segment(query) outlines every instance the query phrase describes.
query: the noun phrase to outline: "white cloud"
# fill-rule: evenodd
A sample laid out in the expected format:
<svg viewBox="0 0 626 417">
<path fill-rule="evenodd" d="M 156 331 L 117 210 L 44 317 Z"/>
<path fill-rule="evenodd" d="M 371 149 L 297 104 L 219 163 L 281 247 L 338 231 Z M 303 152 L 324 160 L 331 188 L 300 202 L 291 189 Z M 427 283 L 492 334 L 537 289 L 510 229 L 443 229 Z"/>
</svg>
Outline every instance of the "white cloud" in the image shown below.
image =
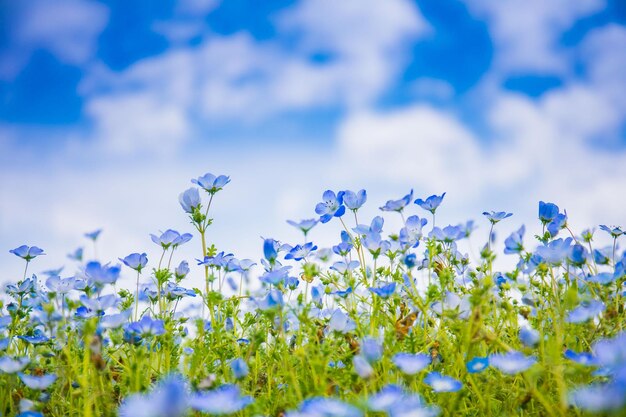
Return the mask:
<svg viewBox="0 0 626 417">
<path fill-rule="evenodd" d="M 602 9 L 605 4 L 604 0 L 586 0 L 576 1 L 558 0 L 554 1 L 532 0 L 515 0 L 493 1 L 469 0 L 469 6 L 475 15 L 488 21 L 495 46 L 494 65 L 498 71 L 517 73 L 530 72 L 568 74 L 570 70 L 565 52 L 559 47 L 560 35 L 578 19 Z"/>
</svg>

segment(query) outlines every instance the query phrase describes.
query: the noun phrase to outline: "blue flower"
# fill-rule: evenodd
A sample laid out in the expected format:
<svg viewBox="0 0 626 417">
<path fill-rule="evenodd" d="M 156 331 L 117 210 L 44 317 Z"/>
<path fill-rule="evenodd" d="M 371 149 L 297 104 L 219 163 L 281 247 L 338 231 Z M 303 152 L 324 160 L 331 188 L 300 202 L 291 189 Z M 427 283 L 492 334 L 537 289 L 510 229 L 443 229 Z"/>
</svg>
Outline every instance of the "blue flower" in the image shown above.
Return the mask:
<svg viewBox="0 0 626 417">
<path fill-rule="evenodd" d="M 42 344 L 47 342 L 50 340 L 40 329 L 36 329 L 32 335 L 26 335 L 18 336 L 18 338 L 27 342 L 28 343 L 35 345 Z"/>
<path fill-rule="evenodd" d="M 89 298 L 84 295 L 80 296 L 80 300 L 86 308 L 95 312 L 102 313 L 109 308 L 113 307 L 119 303 L 120 299 L 114 294 L 106 295 L 94 298 Z"/>
<path fill-rule="evenodd" d="M 356 234 L 357 233 L 361 235 L 366 235 L 369 233 L 381 233 L 383 228 L 384 223 L 384 219 L 380 216 L 375 216 L 372 220 L 369 226 L 362 224 L 357 225 L 353 230 Z"/>
<path fill-rule="evenodd" d="M 30 247 L 26 245 L 23 245 L 19 247 L 8 251 L 14 254 L 19 257 L 20 257 L 28 262 L 36 257 L 40 255 L 45 255 L 44 251 L 40 248 L 36 246 Z"/>
<path fill-rule="evenodd" d="M 263 282 L 267 284 L 273 285 L 277 285 L 284 282 L 288 276 L 289 272 L 291 268 L 289 265 L 285 267 L 279 268 L 274 270 L 265 272 L 259 279 Z"/>
<path fill-rule="evenodd" d="M 253 299 L 259 309 L 264 311 L 283 306 L 284 304 L 282 294 L 278 289 L 273 289 L 268 292 L 264 298 L 260 299 Z"/>
<path fill-rule="evenodd" d="M 177 267 L 174 272 L 176 279 L 180 281 L 181 280 L 186 277 L 189 272 L 190 271 L 189 266 L 187 261 L 184 260 L 180 262 L 180 263 Z"/>
<path fill-rule="evenodd" d="M 0 357 L 0 371 L 10 374 L 22 371 L 30 362 L 29 358 L 25 357 L 21 357 L 13 358 L 6 356 L 2 356 L 4 357 Z"/>
<path fill-rule="evenodd" d="M 344 191 L 340 191 L 338 194 L 338 198 L 342 200 L 344 205 L 349 209 L 353 211 L 357 211 L 367 200 L 367 196 L 366 191 L 363 189 L 356 193 L 352 191 L 348 190 Z"/>
<path fill-rule="evenodd" d="M 410 203 L 413 197 L 413 190 L 411 190 L 409 194 L 406 195 L 400 199 L 396 200 L 388 200 L 385 205 L 380 207 L 380 210 L 385 211 L 391 211 L 402 212 L 405 207 Z"/>
<path fill-rule="evenodd" d="M 615 274 L 607 272 L 602 272 L 595 275 L 587 277 L 587 281 L 590 282 L 597 283 L 603 285 L 608 285 L 615 281 L 616 277 Z"/>
<path fill-rule="evenodd" d="M 287 219 L 287 223 L 297 228 L 306 236 L 310 230 L 314 227 L 319 223 L 319 219 L 306 219 L 299 222 L 288 220 Z"/>
<path fill-rule="evenodd" d="M 533 347 L 537 345 L 540 340 L 540 336 L 539 332 L 531 327 L 527 326 L 523 326 L 519 332 L 519 338 L 523 345 L 527 347 Z"/>
<path fill-rule="evenodd" d="M 623 385 L 615 383 L 597 383 L 588 386 L 576 389 L 569 393 L 568 400 L 570 404 L 587 411 L 596 413 L 608 411 L 618 410 L 626 404 L 626 390 Z"/>
<path fill-rule="evenodd" d="M 244 378 L 248 375 L 249 371 L 249 368 L 246 362 L 241 358 L 237 358 L 230 362 L 231 371 L 236 379 L 240 379 Z"/>
<path fill-rule="evenodd" d="M 336 331 L 342 333 L 346 333 L 352 331 L 356 328 L 356 323 L 349 317 L 339 309 L 336 309 L 331 316 L 328 326 L 328 331 Z"/>
<path fill-rule="evenodd" d="M 201 206 L 201 200 L 199 191 L 196 187 L 191 187 L 179 195 L 179 202 L 181 206 L 186 213 L 193 213 L 195 209 Z"/>
<path fill-rule="evenodd" d="M 576 244 L 571 247 L 568 258 L 572 264 L 576 266 L 581 267 L 585 264 L 589 255 L 585 247 L 579 244 Z"/>
<path fill-rule="evenodd" d="M 159 237 L 153 234 L 150 234 L 151 240 L 158 245 L 160 245 L 165 251 L 171 247 L 175 248 L 180 245 L 185 243 L 192 239 L 192 235 L 189 233 L 185 233 L 181 235 L 180 233 L 176 231 L 171 229 L 167 229 L 164 233 L 163 231 Z"/>
<path fill-rule="evenodd" d="M 547 228 L 548 232 L 550 233 L 551 237 L 556 237 L 559 231 L 567 226 L 567 213 L 565 212 L 563 213 L 559 213 L 548 223 Z"/>
<path fill-rule="evenodd" d="M 525 227 L 523 224 L 517 231 L 513 232 L 510 236 L 506 238 L 504 242 L 505 246 L 504 253 L 507 254 L 518 254 L 522 252 L 523 248 L 523 237 L 525 233 Z"/>
<path fill-rule="evenodd" d="M 625 233 L 621 228 L 621 227 L 614 226 L 610 227 L 605 225 L 600 225 L 600 228 L 608 233 L 615 239 Z"/>
<path fill-rule="evenodd" d="M 305 258 L 312 252 L 318 248 L 312 242 L 308 242 L 303 245 L 297 245 L 290 250 L 285 256 L 286 260 L 292 259 L 296 261 L 299 261 Z"/>
<path fill-rule="evenodd" d="M 145 253 L 140 254 L 138 253 L 133 253 L 123 258 L 119 258 L 125 265 L 134 270 L 140 272 L 146 265 L 148 261 L 147 254 Z"/>
<path fill-rule="evenodd" d="M 374 372 L 374 370 L 371 365 L 366 358 L 361 355 L 356 355 L 353 359 L 353 367 L 356 373 L 362 378 L 366 379 L 372 376 Z"/>
<path fill-rule="evenodd" d="M 320 216 L 320 223 L 326 223 L 331 220 L 332 217 L 341 217 L 345 212 L 345 207 L 342 200 L 342 195 L 337 196 L 333 191 L 328 190 L 323 193 L 323 201 L 317 204 L 315 208 L 315 212 Z"/>
<path fill-rule="evenodd" d="M 38 376 L 24 374 L 20 372 L 18 374 L 23 383 L 28 387 L 32 389 L 40 390 L 44 390 L 54 383 L 57 377 L 53 374 L 49 374 Z"/>
<path fill-rule="evenodd" d="M 396 404 L 406 399 L 408 394 L 401 386 L 390 384 L 384 387 L 377 393 L 370 395 L 367 401 L 368 407 L 371 411 L 389 413 L 389 410 Z"/>
<path fill-rule="evenodd" d="M 84 250 L 81 246 L 74 251 L 74 252 L 67 255 L 68 258 L 75 261 L 82 262 L 83 258 L 83 254 Z"/>
<path fill-rule="evenodd" d="M 419 242 L 423 235 L 422 229 L 426 225 L 428 221 L 424 218 L 420 218 L 415 215 L 411 215 L 413 216 L 408 217 L 405 223 L 405 226 L 400 230 L 399 237 L 400 243 L 406 246 L 415 247 L 419 246 Z"/>
<path fill-rule="evenodd" d="M 303 401 L 297 413 L 288 412 L 286 417 L 362 417 L 363 413 L 357 408 L 349 404 L 343 402 L 337 399 L 324 397 L 314 397 Z"/>
<path fill-rule="evenodd" d="M 384 299 L 386 299 L 390 297 L 394 293 L 396 288 L 396 283 L 394 282 L 390 282 L 392 283 L 385 284 L 378 287 L 370 287 L 369 290 L 370 291 L 375 294 Z"/>
<path fill-rule="evenodd" d="M 572 238 L 563 239 L 559 238 L 550 242 L 546 245 L 538 247 L 535 252 L 541 259 L 547 263 L 554 265 L 559 265 L 566 259 L 570 252 L 570 247 L 572 242 Z"/>
<path fill-rule="evenodd" d="M 603 312 L 606 308 L 603 302 L 596 300 L 592 300 L 588 302 L 583 302 L 578 306 L 569 312 L 566 318 L 566 321 L 572 323 L 580 323 L 585 322 L 597 316 Z"/>
<path fill-rule="evenodd" d="M 116 314 L 109 314 L 101 317 L 99 327 L 105 329 L 114 329 L 120 327 L 127 322 L 130 316 L 130 311 L 120 313 Z"/>
<path fill-rule="evenodd" d="M 240 411 L 253 402 L 251 396 L 242 396 L 239 387 L 235 385 L 223 385 L 213 390 L 196 393 L 190 399 L 190 406 L 195 410 L 214 415 L 218 415 L 231 414 Z"/>
<path fill-rule="evenodd" d="M 115 283 L 118 279 L 122 268 L 118 265 L 111 266 L 107 265 L 101 265 L 101 262 L 93 261 L 88 263 L 85 267 L 85 276 L 89 279 L 90 284 L 98 286 L 102 286 L 106 284 L 111 284 Z"/>
<path fill-rule="evenodd" d="M 438 208 L 446 194 L 445 191 L 441 196 L 433 195 L 430 196 L 424 200 L 418 198 L 413 202 L 425 210 L 435 214 L 436 209 Z"/>
<path fill-rule="evenodd" d="M 96 241 L 102 231 L 102 229 L 97 229 L 97 230 L 90 232 L 84 234 L 84 236 L 93 241 Z"/>
<path fill-rule="evenodd" d="M 270 262 L 270 265 L 274 263 L 278 255 L 278 251 L 280 247 L 280 243 L 273 239 L 269 238 L 264 240 L 263 245 L 263 250 L 265 259 Z"/>
<path fill-rule="evenodd" d="M 489 360 L 490 365 L 496 368 L 506 374 L 516 374 L 526 370 L 536 363 L 536 358 L 532 356 L 528 357 L 522 353 L 517 351 L 511 351 L 509 352 L 490 355 Z"/>
<path fill-rule="evenodd" d="M 489 358 L 487 357 L 476 357 L 471 360 L 472 361 L 467 362 L 466 367 L 469 373 L 478 373 L 484 371 L 489 365 Z"/>
<path fill-rule="evenodd" d="M 495 224 L 504 219 L 512 216 L 512 213 L 490 211 L 492 212 L 483 212 L 483 216 L 484 214 L 492 224 Z"/>
<path fill-rule="evenodd" d="M 431 362 L 431 356 L 425 354 L 398 353 L 393 356 L 392 360 L 395 365 L 404 373 L 408 375 L 412 375 L 417 373 L 421 371 L 427 367 Z"/>
<path fill-rule="evenodd" d="M 358 267 L 360 265 L 358 261 L 354 260 L 347 263 L 343 261 L 339 261 L 334 263 L 330 268 L 331 269 L 336 271 L 342 274 L 346 273 L 347 271 L 351 271 Z"/>
<path fill-rule="evenodd" d="M 451 377 L 442 375 L 438 372 L 430 372 L 424 379 L 424 383 L 425 383 L 432 387 L 433 391 L 438 392 L 454 392 L 458 391 L 462 388 L 463 384 L 459 381 Z"/>
<path fill-rule="evenodd" d="M 120 417 L 179 417 L 187 414 L 190 403 L 190 397 L 187 385 L 184 379 L 180 376 L 175 374 L 169 376 L 164 379 L 150 392 L 146 394 L 135 394 L 130 396 L 123 400 L 118 412 Z"/>
<path fill-rule="evenodd" d="M 214 194 L 221 190 L 224 186 L 230 182 L 230 177 L 223 175 L 216 176 L 210 173 L 208 173 L 196 179 L 192 179 L 191 182 L 199 186 L 209 193 Z"/>
<path fill-rule="evenodd" d="M 143 338 L 154 336 L 158 336 L 165 333 L 165 329 L 163 320 L 158 320 L 152 319 L 149 315 L 145 315 L 137 322 L 133 322 L 128 325 L 127 330 L 136 334 Z"/>
<path fill-rule="evenodd" d="M 574 362 L 587 366 L 593 366 L 597 365 L 597 360 L 592 354 L 588 352 L 584 352 L 578 353 L 568 348 L 564 353 L 564 357 Z"/>
<path fill-rule="evenodd" d="M 370 363 L 374 363 L 378 361 L 382 358 L 383 352 L 383 347 L 379 341 L 370 337 L 365 337 L 361 343 L 361 355 Z"/>
<path fill-rule="evenodd" d="M 554 219 L 558 215 L 559 211 L 558 206 L 552 203 L 546 203 L 540 200 L 539 205 L 538 216 L 541 222 L 545 225 Z"/>
<path fill-rule="evenodd" d="M 390 243 L 386 240 L 382 240 L 382 239 L 379 233 L 369 232 L 365 237 L 362 242 L 364 247 L 371 253 L 374 258 L 377 258 L 380 254 L 385 252 L 390 249 Z"/>
<path fill-rule="evenodd" d="M 350 294 L 353 292 L 353 288 L 351 287 L 349 287 L 345 290 L 338 290 L 331 293 L 332 294 L 344 299 Z"/>
<path fill-rule="evenodd" d="M 465 237 L 465 235 L 461 227 L 457 226 L 448 225 L 442 229 L 438 227 L 434 227 L 431 231 L 429 236 L 433 237 L 437 240 L 447 243 L 451 243 L 457 240 L 461 239 Z"/>
</svg>

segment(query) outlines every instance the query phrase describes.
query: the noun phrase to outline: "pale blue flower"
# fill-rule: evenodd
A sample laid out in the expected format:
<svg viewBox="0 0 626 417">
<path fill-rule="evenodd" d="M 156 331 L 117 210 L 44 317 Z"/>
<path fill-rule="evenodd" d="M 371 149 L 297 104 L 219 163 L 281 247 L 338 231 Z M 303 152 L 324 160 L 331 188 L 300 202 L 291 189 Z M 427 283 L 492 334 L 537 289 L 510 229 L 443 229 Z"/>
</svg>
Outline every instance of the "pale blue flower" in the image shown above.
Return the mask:
<svg viewBox="0 0 626 417">
<path fill-rule="evenodd" d="M 489 360 L 490 365 L 506 374 L 516 374 L 526 370 L 536 363 L 536 358 L 532 356 L 528 357 L 522 353 L 517 351 L 509 351 L 511 352 L 494 354 L 490 355 Z"/>
<path fill-rule="evenodd" d="M 424 383 L 432 387 L 434 392 L 454 392 L 458 391 L 462 388 L 463 384 L 459 381 L 451 377 L 442 375 L 438 372 L 430 372 L 424 379 Z"/>
<path fill-rule="evenodd" d="M 425 354 L 398 353 L 393 356 L 392 360 L 395 365 L 404 373 L 410 375 L 416 374 L 426 368 L 431 362 L 431 356 Z"/>
</svg>

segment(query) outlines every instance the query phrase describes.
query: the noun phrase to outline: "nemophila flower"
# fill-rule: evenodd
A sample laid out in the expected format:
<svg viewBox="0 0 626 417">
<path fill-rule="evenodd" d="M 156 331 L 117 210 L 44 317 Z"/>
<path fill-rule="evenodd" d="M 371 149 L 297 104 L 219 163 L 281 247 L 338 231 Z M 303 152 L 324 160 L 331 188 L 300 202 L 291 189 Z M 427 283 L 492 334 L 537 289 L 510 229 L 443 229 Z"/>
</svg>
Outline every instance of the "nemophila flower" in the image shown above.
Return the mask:
<svg viewBox="0 0 626 417">
<path fill-rule="evenodd" d="M 146 394 L 135 394 L 130 396 L 123 400 L 118 412 L 120 417 L 180 417 L 187 414 L 190 403 L 190 396 L 186 382 L 180 375 L 170 375 L 159 382 L 155 388 L 150 392 Z"/>
<path fill-rule="evenodd" d="M 365 379 L 369 378 L 373 375 L 374 371 L 371 365 L 366 358 L 361 355 L 356 355 L 353 359 L 353 369 L 360 377 Z"/>
<path fill-rule="evenodd" d="M 149 315 L 144 315 L 139 321 L 128 324 L 127 330 L 136 334 L 143 338 L 161 335 L 165 333 L 165 329 L 163 320 L 152 319 Z"/>
<path fill-rule="evenodd" d="M 84 234 L 85 237 L 93 241 L 96 241 L 101 233 L 102 231 L 102 229 L 98 229 L 91 232 L 88 232 Z"/>
<path fill-rule="evenodd" d="M 284 282 L 288 276 L 289 272 L 292 268 L 290 266 L 286 266 L 271 271 L 265 272 L 261 277 L 260 275 L 259 280 L 267 284 L 273 285 L 277 285 Z"/>
<path fill-rule="evenodd" d="M 333 191 L 328 190 L 323 193 L 323 201 L 317 204 L 315 208 L 315 212 L 320 216 L 320 223 L 326 223 L 332 219 L 332 217 L 341 217 L 345 212 L 345 207 L 342 200 L 342 195 L 337 196 Z"/>
<path fill-rule="evenodd" d="M 400 230 L 399 235 L 399 239 L 402 244 L 413 248 L 418 246 L 419 242 L 423 235 L 423 227 L 429 222 L 424 218 L 420 218 L 416 215 L 412 215 L 407 218 L 404 227 Z"/>
<path fill-rule="evenodd" d="M 564 357 L 574 362 L 587 366 L 593 366 L 597 365 L 597 360 L 592 354 L 588 352 L 584 352 L 578 353 L 570 349 L 566 349 L 564 353 Z"/>
<path fill-rule="evenodd" d="M 511 352 L 494 354 L 489 356 L 489 364 L 503 373 L 512 375 L 526 370 L 536 363 L 536 359 L 534 356 L 526 357 L 523 353 L 516 351 L 509 351 Z"/>
<path fill-rule="evenodd" d="M 360 266 L 358 265 L 360 265 L 358 261 L 351 261 L 347 263 L 343 261 L 339 261 L 334 263 L 333 264 L 329 269 L 334 270 L 342 274 L 346 273 L 347 271 L 351 271 Z"/>
<path fill-rule="evenodd" d="M 519 332 L 519 338 L 523 345 L 527 347 L 533 347 L 538 344 L 540 340 L 540 336 L 539 332 L 531 327 L 527 326 L 522 326 Z"/>
<path fill-rule="evenodd" d="M 548 232 L 550 233 L 551 237 L 555 237 L 561 229 L 567 227 L 567 213 L 565 212 L 563 213 L 559 213 L 548 223 L 547 228 Z"/>
<path fill-rule="evenodd" d="M 241 379 L 247 376 L 249 372 L 249 368 L 246 362 L 241 358 L 237 358 L 232 360 L 230 364 L 231 371 L 236 379 Z"/>
<path fill-rule="evenodd" d="M 20 257 L 28 262 L 36 257 L 41 255 L 45 255 L 44 250 L 36 246 L 31 246 L 23 245 L 16 248 L 8 251 L 11 253 L 19 257 Z"/>
<path fill-rule="evenodd" d="M 385 386 L 378 392 L 369 396 L 367 402 L 368 408 L 372 411 L 389 413 L 392 407 L 401 401 L 405 400 L 408 394 L 402 387 L 394 384 L 390 384 Z"/>
<path fill-rule="evenodd" d="M 357 408 L 338 399 L 325 397 L 314 397 L 303 401 L 298 410 L 286 413 L 285 417 L 362 417 L 363 413 Z"/>
<path fill-rule="evenodd" d="M 115 283 L 119 277 L 121 269 L 119 265 L 110 266 L 108 265 L 103 265 L 97 261 L 92 261 L 85 266 L 84 273 L 91 285 L 101 286 Z"/>
<path fill-rule="evenodd" d="M 195 410 L 213 415 L 222 415 L 235 413 L 243 409 L 254 401 L 251 396 L 242 396 L 239 386 L 233 385 L 223 385 L 213 390 L 196 393 L 190 399 L 190 406 Z"/>
<path fill-rule="evenodd" d="M 396 288 L 396 284 L 395 282 L 391 282 L 391 283 L 381 285 L 378 287 L 372 287 L 368 288 L 371 292 L 375 294 L 384 299 L 386 299 L 390 297 L 394 293 Z"/>
<path fill-rule="evenodd" d="M 120 313 L 101 316 L 99 324 L 99 327 L 103 329 L 111 329 L 120 328 L 123 324 L 127 323 L 131 314 L 130 311 L 126 311 Z"/>
<path fill-rule="evenodd" d="M 386 240 L 382 239 L 379 233 L 371 232 L 365 236 L 362 242 L 363 246 L 367 249 L 374 258 L 377 258 L 380 254 L 385 252 L 390 249 L 390 243 Z"/>
<path fill-rule="evenodd" d="M 191 182 L 201 187 L 210 194 L 214 194 L 223 189 L 224 186 L 230 182 L 230 177 L 223 175 L 216 176 L 210 173 L 206 174 L 195 179 L 192 179 Z"/>
<path fill-rule="evenodd" d="M 415 267 L 417 263 L 417 255 L 413 253 L 407 253 L 402 259 L 402 261 L 406 267 L 410 269 L 411 268 Z"/>
<path fill-rule="evenodd" d="M 353 288 L 351 287 L 349 287 L 345 290 L 338 290 L 331 293 L 332 294 L 344 299 L 350 294 L 353 292 Z"/>
<path fill-rule="evenodd" d="M 539 205 L 538 216 L 541 222 L 545 225 L 554 219 L 559 213 L 559 209 L 557 205 L 552 203 L 546 203 L 540 200 Z"/>
<path fill-rule="evenodd" d="M 610 248 L 605 248 L 601 249 L 594 249 L 593 254 L 594 262 L 599 265 L 607 265 L 610 261 Z"/>
<path fill-rule="evenodd" d="M 102 296 L 93 298 L 89 298 L 85 295 L 81 295 L 80 300 L 83 305 L 90 310 L 95 312 L 102 313 L 106 310 L 110 308 L 115 307 L 121 300 L 114 294 L 109 294 Z"/>
<path fill-rule="evenodd" d="M 625 233 L 621 228 L 621 227 L 616 226 L 612 226 L 610 227 L 606 225 L 600 225 L 600 229 L 607 232 L 608 233 L 615 239 L 624 234 Z"/>
<path fill-rule="evenodd" d="M 361 355 L 370 363 L 374 363 L 378 361 L 382 358 L 383 352 L 383 347 L 381 343 L 377 340 L 373 338 L 369 337 L 364 337 L 361 343 Z"/>
<path fill-rule="evenodd" d="M 468 362 L 467 361 L 466 367 L 469 373 L 478 373 L 484 371 L 489 365 L 489 358 L 487 357 L 474 357 L 473 359 Z"/>
<path fill-rule="evenodd" d="M 263 246 L 263 250 L 265 259 L 272 264 L 276 261 L 280 247 L 280 243 L 274 239 L 268 238 L 264 239 Z"/>
<path fill-rule="evenodd" d="M 465 236 L 462 230 L 459 226 L 448 225 L 442 229 L 438 227 L 434 227 L 431 231 L 429 235 L 430 237 L 434 237 L 436 240 L 447 243 L 452 243 L 457 240 L 461 239 Z"/>
<path fill-rule="evenodd" d="M 299 286 L 300 281 L 295 277 L 287 277 L 285 280 L 285 286 L 289 289 L 293 291 L 294 290 Z"/>
<path fill-rule="evenodd" d="M 525 227 L 523 224 L 518 230 L 512 233 L 506 238 L 504 242 L 505 246 L 504 253 L 507 254 L 520 254 L 523 250 L 523 239 L 525 232 Z"/>
<path fill-rule="evenodd" d="M 607 368 L 614 369 L 626 365 L 626 332 L 622 332 L 611 339 L 603 339 L 596 341 L 592 347 L 593 354 L 597 359 L 599 365 Z"/>
<path fill-rule="evenodd" d="M 416 204 L 425 210 L 430 212 L 434 214 L 446 195 L 445 191 L 441 196 L 433 195 L 430 196 L 424 200 L 419 198 L 414 201 L 415 205 Z"/>
<path fill-rule="evenodd" d="M 30 362 L 30 359 L 27 357 L 22 357 L 12 358 L 8 356 L 0 357 L 0 371 L 10 374 L 22 371 Z"/>
<path fill-rule="evenodd" d="M 336 309 L 332 314 L 328 326 L 328 330 L 342 333 L 346 333 L 352 331 L 356 328 L 356 323 L 346 314 L 340 309 Z"/>
<path fill-rule="evenodd" d="M 402 212 L 406 206 L 410 203 L 413 198 L 413 189 L 409 193 L 400 199 L 396 200 L 388 200 L 384 205 L 379 208 L 382 211 L 391 211 Z"/>
<path fill-rule="evenodd" d="M 199 265 L 203 265 L 213 267 L 220 269 L 227 267 L 229 263 L 235 256 L 231 253 L 227 254 L 223 251 L 218 253 L 213 256 L 205 256 L 203 260 L 197 260 Z"/>
<path fill-rule="evenodd" d="M 345 368 L 345 364 L 343 361 L 339 360 L 340 361 L 331 361 L 328 363 L 328 367 L 333 368 L 339 369 L 343 369 Z"/>
<path fill-rule="evenodd" d="M 425 383 L 432 387 L 433 391 L 438 392 L 454 392 L 458 391 L 462 388 L 463 384 L 459 381 L 451 377 L 442 375 L 438 372 L 430 372 L 424 379 L 424 383 Z"/>
<path fill-rule="evenodd" d="M 310 255 L 310 253 L 316 250 L 318 247 L 311 242 L 309 242 L 302 245 L 299 244 L 293 247 L 285 256 L 286 260 L 292 259 L 296 261 L 300 261 Z"/>
<path fill-rule="evenodd" d="M 264 311 L 276 308 L 282 307 L 284 304 L 282 293 L 276 289 L 271 289 L 263 298 L 259 299 L 253 298 L 252 301 L 254 301 L 259 309 Z"/>
<path fill-rule="evenodd" d="M 52 269 L 48 270 L 42 272 L 43 275 L 50 277 L 55 276 L 59 276 L 63 270 L 64 268 L 63 266 L 56 269 Z"/>
<path fill-rule="evenodd" d="M 570 252 L 568 256 L 569 261 L 575 266 L 582 267 L 586 262 L 589 255 L 585 247 L 579 244 L 576 244 L 571 247 Z"/>
<path fill-rule="evenodd" d="M 73 252 L 67 255 L 68 258 L 75 261 L 82 262 L 83 258 L 84 249 L 81 247 L 79 247 Z"/>
<path fill-rule="evenodd" d="M 201 200 L 199 191 L 196 187 L 191 187 L 179 195 L 179 202 L 181 206 L 186 213 L 193 213 L 195 209 L 199 208 L 201 205 Z"/>
<path fill-rule="evenodd" d="M 159 236 L 150 233 L 151 240 L 156 244 L 161 246 L 165 251 L 171 247 L 175 248 L 180 245 L 185 243 L 192 239 L 192 235 L 189 233 L 185 233 L 181 235 L 180 233 L 176 231 L 171 229 L 167 229 L 166 231 L 161 233 Z"/>
<path fill-rule="evenodd" d="M 380 216 L 375 216 L 372 220 L 369 226 L 362 224 L 357 225 L 356 227 L 351 230 L 360 235 L 366 235 L 369 233 L 381 233 L 383 229 L 384 223 L 384 219 Z"/>
<path fill-rule="evenodd" d="M 53 374 L 49 374 L 38 376 L 24 374 L 20 372 L 18 374 L 23 383 L 28 387 L 32 389 L 40 390 L 44 390 L 54 383 L 57 377 Z"/>
<path fill-rule="evenodd" d="M 512 216 L 513 214 L 511 213 L 490 211 L 492 212 L 483 212 L 482 214 L 487 217 L 487 218 L 491 223 L 495 225 L 497 223 L 502 220 Z"/>
<path fill-rule="evenodd" d="M 568 402 L 572 405 L 576 407 L 587 411 L 596 413 L 613 411 L 618 410 L 626 404 L 626 388 L 623 384 L 611 383 L 598 383 L 576 389 L 570 392 L 568 396 Z"/>
<path fill-rule="evenodd" d="M 123 258 L 117 258 L 121 261 L 127 266 L 132 269 L 139 272 L 145 267 L 148 261 L 147 254 L 145 253 L 140 254 L 138 253 L 133 253 Z"/>
<path fill-rule="evenodd" d="M 404 373 L 408 375 L 413 375 L 423 370 L 431 363 L 431 358 L 429 354 L 425 354 L 398 353 L 393 356 L 392 360 L 395 365 Z"/>
<path fill-rule="evenodd" d="M 389 417 L 436 417 L 441 414 L 441 410 L 436 406 L 431 406 L 425 405 L 421 398 L 413 394 L 412 396 L 394 405 L 388 412 Z"/>
<path fill-rule="evenodd" d="M 74 277 L 65 278 L 63 279 L 58 276 L 51 276 L 46 281 L 46 285 L 48 289 L 52 292 L 60 294 L 66 294 L 75 289 L 77 285 L 77 279 Z"/>
<path fill-rule="evenodd" d="M 185 278 L 189 272 L 190 271 L 189 266 L 187 261 L 184 260 L 180 262 L 180 264 L 175 268 L 174 272 L 175 278 L 180 281 L 181 280 Z"/>
<path fill-rule="evenodd" d="M 535 252 L 542 260 L 549 264 L 554 265 L 559 265 L 566 259 L 570 252 L 570 247 L 572 242 L 572 238 L 568 238 L 566 239 L 557 239 L 550 242 L 546 245 L 538 247 Z"/>
<path fill-rule="evenodd" d="M 17 337 L 22 340 L 23 340 L 28 343 L 35 345 L 37 345 L 42 344 L 47 342 L 51 339 L 45 335 L 40 329 L 36 329 L 31 335 L 22 335 Z"/>
<path fill-rule="evenodd" d="M 5 351 L 9 346 L 11 341 L 8 337 L 6 338 L 1 338 L 0 341 L 0 351 Z"/>
<path fill-rule="evenodd" d="M 602 272 L 588 277 L 585 279 L 589 282 L 596 283 L 603 285 L 607 285 L 610 284 L 615 281 L 616 277 L 615 274 L 607 272 Z"/>
<path fill-rule="evenodd" d="M 353 211 L 357 211 L 367 200 L 367 192 L 363 189 L 355 193 L 355 192 L 348 190 L 339 192 L 338 195 L 342 200 L 344 205 L 349 209 Z"/>
<path fill-rule="evenodd" d="M 444 314 L 449 315 L 455 315 L 462 319 L 468 318 L 471 308 L 468 296 L 459 297 L 456 293 L 448 291 L 444 299 L 443 306 L 440 300 L 431 304 L 431 309 L 440 316 Z"/>
<path fill-rule="evenodd" d="M 306 236 L 312 228 L 313 228 L 319 223 L 319 219 L 305 219 L 298 222 L 290 220 L 287 220 L 287 223 L 297 228 L 298 229 Z"/>
<path fill-rule="evenodd" d="M 29 410 L 26 410 L 17 415 L 16 417 L 43 417 L 45 416 L 41 413 L 36 411 Z"/>
</svg>

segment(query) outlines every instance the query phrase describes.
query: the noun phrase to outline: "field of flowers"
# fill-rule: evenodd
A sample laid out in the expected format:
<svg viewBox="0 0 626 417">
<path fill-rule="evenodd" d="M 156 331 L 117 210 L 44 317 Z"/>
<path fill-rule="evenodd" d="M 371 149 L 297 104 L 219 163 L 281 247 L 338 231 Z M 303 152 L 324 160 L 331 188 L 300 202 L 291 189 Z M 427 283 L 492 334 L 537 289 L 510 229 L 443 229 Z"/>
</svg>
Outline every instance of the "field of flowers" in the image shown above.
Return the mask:
<svg viewBox="0 0 626 417">
<path fill-rule="evenodd" d="M 626 411 L 626 339 L 624 311 L 626 253 L 619 250 L 622 228 L 604 225 L 575 234 L 567 224 L 567 214 L 551 203 L 539 202 L 538 220 L 543 226 L 542 236 L 525 236 L 524 226 L 499 243 L 493 233 L 512 213 L 484 212 L 484 223 L 490 227 L 489 238 L 480 251 L 480 262 L 474 263 L 458 247 L 474 230 L 473 222 L 443 227 L 435 222 L 446 193 L 415 199 L 412 191 L 400 199 L 387 201 L 375 219 L 359 219 L 359 210 L 367 201 L 366 191 L 326 191 L 315 209 L 316 218 L 288 222 L 302 232 L 302 242 L 289 244 L 266 237 L 261 260 L 240 259 L 218 250 L 209 240 L 211 207 L 230 181 L 228 176 L 207 174 L 191 181 L 197 186 L 181 193 L 179 203 L 195 229 L 195 234 L 167 230 L 150 238 L 161 248 L 161 258 L 148 262 L 146 253 L 132 253 L 113 262 L 83 259 L 82 249 L 69 256 L 78 265 L 74 276 L 60 277 L 60 271 L 49 271 L 46 277 L 31 275 L 28 268 L 45 252 L 40 247 L 23 245 L 11 250 L 24 265 L 23 279 L 7 285 L 0 306 L 0 416 L 101 416 L 164 417 L 215 415 L 312 417 L 509 416 L 623 415 Z M 334 247 L 319 248 L 307 238 L 310 230 L 331 222 L 343 229 Z M 192 265 L 175 257 L 178 246 L 196 244 L 198 257 Z M 136 272 L 135 288 L 115 287 L 123 267 Z M 519 261 L 511 271 L 498 271 L 493 267 L 496 256 L 514 257 Z M 400 216 L 404 226 L 399 230 L 384 230 L 384 216 Z M 594 233 L 607 233 L 613 241 L 610 247 L 594 248 Z M 203 275 L 203 288 L 188 288 L 188 274 Z M 100 233 L 86 234 L 95 244 Z"/>
</svg>

